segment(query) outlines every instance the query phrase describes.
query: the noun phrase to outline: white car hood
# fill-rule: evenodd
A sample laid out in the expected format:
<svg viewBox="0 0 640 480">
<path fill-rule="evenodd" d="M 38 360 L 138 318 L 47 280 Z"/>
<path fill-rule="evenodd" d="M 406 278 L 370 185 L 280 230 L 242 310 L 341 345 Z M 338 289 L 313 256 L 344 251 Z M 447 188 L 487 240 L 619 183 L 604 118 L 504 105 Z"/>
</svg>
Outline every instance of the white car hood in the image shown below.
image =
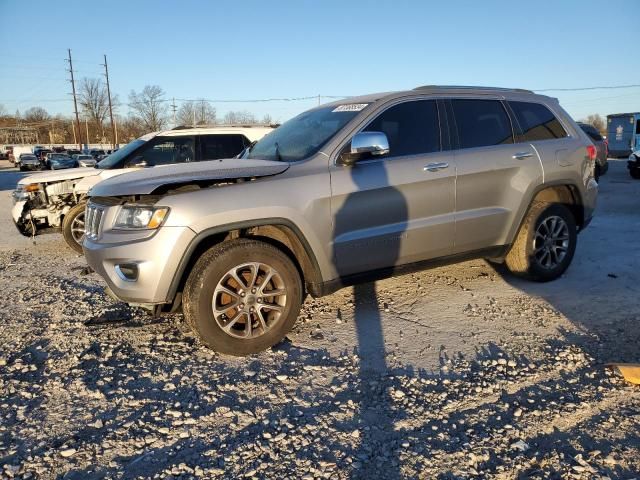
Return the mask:
<svg viewBox="0 0 640 480">
<path fill-rule="evenodd" d="M 102 171 L 92 167 L 86 167 L 84 168 L 73 168 L 54 171 L 41 172 L 26 176 L 19 181 L 17 185 L 24 185 L 34 183 L 48 183 L 67 180 L 80 179 L 88 176 L 97 175 Z"/>
<path fill-rule="evenodd" d="M 117 196 L 143 194 L 150 194 L 159 187 L 191 182 L 229 179 L 267 176 L 279 174 L 287 170 L 290 166 L 287 162 L 250 159 L 234 159 L 227 159 L 185 163 L 143 169 L 104 180 L 97 184 L 91 189 L 90 196 Z"/>
</svg>

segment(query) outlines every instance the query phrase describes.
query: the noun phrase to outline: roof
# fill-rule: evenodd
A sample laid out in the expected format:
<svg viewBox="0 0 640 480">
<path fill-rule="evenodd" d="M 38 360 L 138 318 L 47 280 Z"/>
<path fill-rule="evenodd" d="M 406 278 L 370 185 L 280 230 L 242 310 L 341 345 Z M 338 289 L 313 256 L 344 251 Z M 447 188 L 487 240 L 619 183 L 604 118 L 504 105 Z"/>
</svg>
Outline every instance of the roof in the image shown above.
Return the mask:
<svg viewBox="0 0 640 480">
<path fill-rule="evenodd" d="M 321 107 L 325 107 L 336 106 L 348 103 L 350 104 L 357 103 L 372 103 L 385 98 L 419 93 L 434 94 L 464 94 L 487 95 L 501 95 L 506 93 L 510 93 L 542 96 L 530 90 L 517 88 L 490 87 L 476 86 L 431 85 L 426 85 L 417 87 L 411 90 L 394 91 L 375 93 L 361 96 L 347 97 L 328 103 L 321 105 Z"/>
<path fill-rule="evenodd" d="M 179 127 L 169 130 L 161 131 L 146 135 L 141 139 L 148 140 L 147 135 L 155 136 L 159 135 L 166 136 L 182 136 L 192 134 L 206 135 L 227 134 L 242 134 L 247 137 L 250 141 L 258 140 L 273 130 L 272 126 L 237 126 L 233 125 L 229 126 L 208 126 L 207 125 L 194 127 Z"/>
</svg>

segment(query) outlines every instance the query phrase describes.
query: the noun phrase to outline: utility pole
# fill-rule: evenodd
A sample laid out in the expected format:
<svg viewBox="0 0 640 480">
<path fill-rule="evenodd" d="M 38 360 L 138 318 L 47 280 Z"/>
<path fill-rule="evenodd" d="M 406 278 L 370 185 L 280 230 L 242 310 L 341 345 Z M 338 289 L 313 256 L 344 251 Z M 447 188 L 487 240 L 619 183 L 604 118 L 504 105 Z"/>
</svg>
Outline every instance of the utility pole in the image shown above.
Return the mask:
<svg viewBox="0 0 640 480">
<path fill-rule="evenodd" d="M 69 70 L 71 77 L 72 91 L 74 103 L 74 108 L 77 128 L 80 133 L 80 126 L 77 105 L 76 92 L 75 87 L 74 76 L 72 64 L 71 51 L 72 50 L 68 49 L 68 54 Z M 78 143 L 80 151 L 82 150 L 81 139 Z M 88 144 L 88 137 L 87 142 Z"/>
<path fill-rule="evenodd" d="M 318 94 L 318 105 L 322 104 L 321 103 L 321 96 L 322 95 Z"/>
<path fill-rule="evenodd" d="M 107 88 L 109 107 L 111 125 L 112 133 L 112 148 L 115 149 L 116 145 L 116 137 L 114 121 L 113 115 L 111 94 L 110 93 L 110 89 L 108 69 L 107 60 L 106 54 L 104 54 L 104 62 L 106 82 Z"/>
<path fill-rule="evenodd" d="M 85 118 L 86 135 L 87 143 L 87 149 L 89 149 L 89 136 L 88 125 L 88 121 L 86 117 Z"/>
<path fill-rule="evenodd" d="M 175 103 L 175 97 L 173 97 L 173 101 L 171 105 L 173 113 L 173 124 L 175 128 L 176 126 L 176 113 L 177 107 Z"/>
</svg>

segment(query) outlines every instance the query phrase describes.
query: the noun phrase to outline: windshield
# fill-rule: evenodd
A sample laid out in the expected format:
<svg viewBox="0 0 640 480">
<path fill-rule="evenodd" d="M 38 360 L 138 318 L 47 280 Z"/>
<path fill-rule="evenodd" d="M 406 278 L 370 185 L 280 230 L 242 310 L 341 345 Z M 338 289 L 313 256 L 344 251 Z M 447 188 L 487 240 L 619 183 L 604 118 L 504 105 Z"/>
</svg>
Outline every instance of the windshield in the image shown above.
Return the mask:
<svg viewBox="0 0 640 480">
<path fill-rule="evenodd" d="M 243 158 L 274 160 L 291 162 L 304 159 L 315 153 L 332 137 L 364 108 L 366 104 L 350 105 L 333 106 L 315 109 L 303 113 L 286 122 L 275 130 L 256 143 Z"/>
<path fill-rule="evenodd" d="M 107 157 L 103 159 L 98 163 L 97 162 L 96 168 L 104 169 L 108 169 L 112 168 L 118 164 L 121 160 L 146 142 L 146 140 L 136 139 L 125 146 L 119 149 Z"/>
</svg>

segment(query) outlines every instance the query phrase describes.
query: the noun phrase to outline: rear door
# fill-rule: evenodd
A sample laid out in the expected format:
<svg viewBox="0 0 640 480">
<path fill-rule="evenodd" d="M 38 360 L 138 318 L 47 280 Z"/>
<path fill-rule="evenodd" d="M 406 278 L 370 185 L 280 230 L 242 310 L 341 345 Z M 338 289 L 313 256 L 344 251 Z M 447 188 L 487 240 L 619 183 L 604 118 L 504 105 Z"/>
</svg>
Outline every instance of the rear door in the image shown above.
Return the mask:
<svg viewBox="0 0 640 480">
<path fill-rule="evenodd" d="M 454 253 L 470 252 L 508 243 L 508 235 L 524 197 L 533 182 L 542 184 L 542 166 L 533 148 L 528 143 L 517 143 L 514 128 L 504 103 L 499 99 L 458 98 L 450 100 L 448 110 L 456 143 L 455 160 L 457 169 Z"/>
<path fill-rule="evenodd" d="M 389 106 L 375 117 L 362 131 L 383 131 L 389 140 L 390 152 L 387 156 L 362 160 L 352 167 L 333 165 L 331 171 L 334 261 L 340 276 L 399 265 L 450 254 L 453 245 L 455 169 L 450 151 L 443 151 L 438 106 L 435 100 L 420 100 L 414 99 Z"/>
</svg>

